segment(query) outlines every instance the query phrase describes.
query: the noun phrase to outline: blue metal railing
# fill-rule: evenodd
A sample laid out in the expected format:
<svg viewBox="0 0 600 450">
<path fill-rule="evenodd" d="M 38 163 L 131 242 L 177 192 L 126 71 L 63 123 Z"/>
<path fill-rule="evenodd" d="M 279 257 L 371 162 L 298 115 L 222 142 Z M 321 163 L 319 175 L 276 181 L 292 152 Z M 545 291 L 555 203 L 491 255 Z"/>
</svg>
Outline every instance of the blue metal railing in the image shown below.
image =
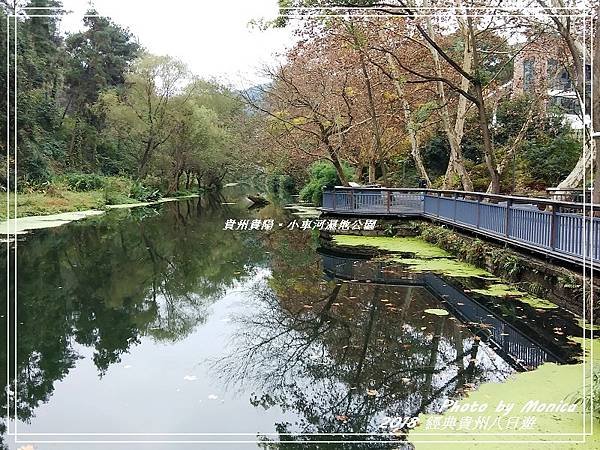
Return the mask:
<svg viewBox="0 0 600 450">
<path fill-rule="evenodd" d="M 405 217 L 423 217 L 430 218 L 548 255 L 579 264 L 600 261 L 600 218 L 590 216 L 591 204 L 585 204 L 544 199 L 447 190 L 375 188 L 337 188 L 323 193 L 323 210 L 331 213 L 365 215 L 389 215 Z M 600 210 L 600 205 L 594 205 L 594 210 Z"/>
</svg>

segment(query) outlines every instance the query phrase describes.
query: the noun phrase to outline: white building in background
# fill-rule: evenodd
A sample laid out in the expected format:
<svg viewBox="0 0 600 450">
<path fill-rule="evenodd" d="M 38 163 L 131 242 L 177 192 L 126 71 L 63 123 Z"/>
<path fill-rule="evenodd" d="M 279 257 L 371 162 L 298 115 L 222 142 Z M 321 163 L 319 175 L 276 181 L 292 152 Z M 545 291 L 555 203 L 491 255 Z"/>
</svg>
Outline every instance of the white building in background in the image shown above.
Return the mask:
<svg viewBox="0 0 600 450">
<path fill-rule="evenodd" d="M 567 68 L 571 63 L 571 59 L 567 49 L 559 38 L 548 38 L 531 44 L 515 58 L 512 86 L 513 95 L 529 94 L 541 97 L 547 108 L 558 107 L 562 112 L 573 130 L 582 130 L 585 124 L 591 124 L 590 114 L 582 115 L 582 108 Z M 585 69 L 586 89 L 585 110 L 590 112 L 591 104 L 590 98 L 591 92 L 591 66 L 586 64 Z"/>
</svg>

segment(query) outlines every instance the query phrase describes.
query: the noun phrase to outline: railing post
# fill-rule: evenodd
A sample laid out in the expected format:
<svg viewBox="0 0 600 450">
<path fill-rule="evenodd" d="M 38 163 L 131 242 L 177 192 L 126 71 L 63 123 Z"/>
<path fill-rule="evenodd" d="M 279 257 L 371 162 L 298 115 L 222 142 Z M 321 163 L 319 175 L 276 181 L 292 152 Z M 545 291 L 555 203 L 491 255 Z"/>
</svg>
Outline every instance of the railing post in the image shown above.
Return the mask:
<svg viewBox="0 0 600 450">
<path fill-rule="evenodd" d="M 477 195 L 477 199 L 476 224 L 476 228 L 479 229 L 480 223 L 480 217 L 481 203 L 482 199 L 480 195 Z"/>
<path fill-rule="evenodd" d="M 453 195 L 453 204 L 454 208 L 453 213 L 453 221 L 456 222 L 457 206 L 457 200 L 458 194 L 455 192 Z"/>
<path fill-rule="evenodd" d="M 505 220 L 505 236 L 509 238 L 510 230 L 510 221 L 511 213 L 512 201 L 511 199 L 507 199 L 506 205 Z"/>
<path fill-rule="evenodd" d="M 551 208 L 551 213 L 550 236 L 550 248 L 551 250 L 555 250 L 558 231 L 557 229 L 558 223 L 558 218 L 556 212 L 556 205 L 552 205 Z"/>
<path fill-rule="evenodd" d="M 336 200 L 337 196 L 336 194 L 335 187 L 332 191 L 333 198 L 332 205 L 334 212 L 336 209 Z"/>
<path fill-rule="evenodd" d="M 441 193 L 439 192 L 437 192 L 437 216 L 439 219 L 440 215 L 440 201 Z"/>
<path fill-rule="evenodd" d="M 390 190 L 387 190 L 387 212 L 390 213 L 391 195 L 391 194 Z"/>
<path fill-rule="evenodd" d="M 351 209 L 353 212 L 356 208 L 355 200 L 354 195 L 354 189 L 351 189 L 350 194 L 351 194 L 350 199 L 351 197 Z"/>
</svg>

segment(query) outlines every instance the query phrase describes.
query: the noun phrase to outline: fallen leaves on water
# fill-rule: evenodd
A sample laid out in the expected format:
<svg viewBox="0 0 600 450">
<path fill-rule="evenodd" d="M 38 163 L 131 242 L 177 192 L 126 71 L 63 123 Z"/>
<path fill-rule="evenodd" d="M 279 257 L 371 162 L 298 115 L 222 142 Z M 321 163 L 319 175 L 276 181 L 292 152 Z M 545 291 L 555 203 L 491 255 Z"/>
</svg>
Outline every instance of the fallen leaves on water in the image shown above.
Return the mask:
<svg viewBox="0 0 600 450">
<path fill-rule="evenodd" d="M 339 421 L 343 422 L 347 422 L 348 418 L 348 416 L 344 415 L 336 415 L 335 418 Z"/>
<path fill-rule="evenodd" d="M 431 308 L 429 309 L 425 309 L 424 312 L 428 314 L 440 316 L 445 316 L 449 315 L 448 311 L 444 310 L 446 309 Z"/>
<path fill-rule="evenodd" d="M 367 389 L 367 395 L 372 396 L 376 396 L 378 395 L 378 391 L 374 389 Z"/>
</svg>

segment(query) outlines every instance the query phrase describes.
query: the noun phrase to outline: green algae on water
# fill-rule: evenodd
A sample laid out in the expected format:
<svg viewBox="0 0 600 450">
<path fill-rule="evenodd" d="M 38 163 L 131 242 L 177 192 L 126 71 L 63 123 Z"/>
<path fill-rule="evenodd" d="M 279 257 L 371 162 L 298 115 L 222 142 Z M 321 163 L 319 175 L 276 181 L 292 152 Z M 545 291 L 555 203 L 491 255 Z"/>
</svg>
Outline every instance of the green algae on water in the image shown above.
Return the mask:
<svg viewBox="0 0 600 450">
<path fill-rule="evenodd" d="M 472 291 L 483 295 L 498 297 L 514 296 L 525 295 L 525 293 L 521 291 L 506 284 L 500 283 L 495 283 L 484 289 L 472 289 Z"/>
<path fill-rule="evenodd" d="M 484 289 L 474 289 L 471 291 L 477 293 L 488 296 L 503 298 L 508 297 L 512 297 L 521 302 L 529 305 L 535 308 L 542 309 L 554 309 L 559 307 L 557 305 L 549 301 L 535 296 L 502 283 L 495 283 Z"/>
<path fill-rule="evenodd" d="M 551 433 L 563 433 L 560 440 L 565 441 L 582 439 L 577 435 L 584 427 L 584 419 L 590 429 L 590 412 L 584 416 L 581 405 L 577 404 L 576 412 L 555 413 L 531 411 L 527 409 L 534 402 L 548 404 L 573 403 L 576 397 L 583 392 L 582 364 L 566 365 L 558 365 L 547 362 L 534 371 L 520 373 L 510 380 L 502 383 L 488 383 L 480 386 L 479 389 L 457 403 L 458 407 L 476 404 L 487 404 L 486 412 L 453 412 L 448 411 L 441 416 L 443 422 L 451 417 L 456 419 L 445 423 L 456 423 L 453 427 L 442 430 L 430 429 L 422 426 L 410 431 L 408 439 L 416 445 L 417 450 L 440 448 L 438 444 L 423 442 L 432 439 L 425 433 L 444 432 L 445 443 L 443 448 L 488 450 L 495 449 L 504 449 L 507 445 L 501 441 L 507 433 L 522 433 L 527 438 L 529 434 L 537 440 L 548 442 L 542 445 L 544 449 L 564 449 L 568 448 L 595 449 L 600 448 L 600 434 L 596 433 L 587 439 L 585 444 L 569 447 L 568 442 L 558 445 L 551 443 L 557 439 Z M 494 418 L 503 416 L 494 409 L 501 402 L 515 405 L 509 416 L 520 416 L 522 421 L 524 417 L 533 417 L 526 429 L 506 430 L 507 416 L 494 426 Z M 473 432 L 465 434 L 465 430 L 459 428 L 459 423 L 464 423 L 470 417 L 474 423 L 477 416 L 489 416 L 492 426 L 483 433 Z M 423 425 L 436 415 L 422 415 L 418 418 Z M 588 393 L 590 388 L 588 378 L 586 388 Z M 600 425 L 595 417 L 595 427 Z M 453 440 L 460 441 L 451 446 Z"/>
<path fill-rule="evenodd" d="M 399 263 L 407 265 L 411 271 L 420 272 L 433 272 L 455 277 L 479 277 L 483 278 L 496 279 L 492 274 L 473 265 L 452 259 L 444 258 L 425 259 L 403 258 L 394 258 L 393 260 Z"/>
<path fill-rule="evenodd" d="M 528 294 L 517 298 L 516 300 L 527 304 L 535 308 L 540 309 L 555 309 L 559 306 L 553 303 L 548 300 L 544 299 Z"/>
<path fill-rule="evenodd" d="M 408 253 L 412 254 L 416 257 L 425 259 L 430 258 L 448 258 L 452 256 L 444 250 L 419 238 L 413 237 L 371 237 L 347 235 L 336 235 L 333 240 L 335 244 L 347 246 L 367 246 L 398 253 Z"/>
<path fill-rule="evenodd" d="M 416 272 L 433 272 L 449 276 L 460 277 L 479 277 L 494 280 L 498 279 L 490 273 L 471 264 L 456 260 L 446 251 L 417 237 L 372 237 L 345 235 L 335 235 L 334 244 L 346 246 L 366 246 L 401 254 L 415 255 L 409 258 L 398 255 L 390 260 L 406 265 L 409 270 Z"/>
<path fill-rule="evenodd" d="M 442 430 L 429 429 L 425 426 L 417 427 L 409 432 L 409 441 L 415 444 L 417 450 L 439 449 L 439 443 L 428 443 L 431 439 L 427 433 L 444 431 L 445 448 L 460 450 L 501 450 L 507 447 L 502 438 L 507 433 L 522 433 L 524 437 L 535 436 L 535 440 L 546 441 L 538 448 L 560 450 L 573 449 L 594 450 L 600 448 L 600 433 L 595 433 L 587 438 L 585 443 L 576 443 L 584 426 L 589 430 L 594 420 L 594 427 L 600 426 L 600 420 L 587 409 L 584 416 L 581 403 L 577 403 L 577 399 L 582 397 L 584 392 L 590 393 L 592 382 L 589 372 L 600 363 L 600 339 L 583 339 L 579 337 L 569 337 L 573 341 L 581 344 L 587 358 L 586 363 L 557 365 L 553 363 L 545 363 L 533 371 L 519 373 L 503 383 L 487 383 L 480 386 L 478 390 L 458 401 L 454 410 L 439 414 L 419 415 L 419 422 L 426 425 L 430 419 L 441 418 L 442 422 L 451 417 L 457 419 L 446 422 L 457 424 Z M 531 411 L 527 409 L 531 402 L 550 404 L 576 404 L 575 412 L 558 413 Z M 470 420 L 475 421 L 477 416 L 488 416 L 493 426 L 485 430 L 486 434 L 475 432 L 468 434 L 459 425 Z M 505 424 L 508 416 L 533 417 L 534 421 L 529 421 L 531 426 L 524 429 L 508 430 L 500 424 Z M 514 404 L 510 414 L 494 426 L 494 418 L 503 415 L 494 410 L 500 401 Z M 488 405 L 485 412 L 457 412 L 462 408 L 476 403 Z M 561 433 L 560 444 L 554 443 L 556 433 Z M 587 377 L 581 376 L 587 372 Z"/>
<path fill-rule="evenodd" d="M 580 328 L 590 331 L 596 331 L 600 330 L 600 325 L 597 325 L 589 323 L 585 321 L 581 318 L 579 318 L 578 320 L 577 318 L 577 323 Z"/>
</svg>

